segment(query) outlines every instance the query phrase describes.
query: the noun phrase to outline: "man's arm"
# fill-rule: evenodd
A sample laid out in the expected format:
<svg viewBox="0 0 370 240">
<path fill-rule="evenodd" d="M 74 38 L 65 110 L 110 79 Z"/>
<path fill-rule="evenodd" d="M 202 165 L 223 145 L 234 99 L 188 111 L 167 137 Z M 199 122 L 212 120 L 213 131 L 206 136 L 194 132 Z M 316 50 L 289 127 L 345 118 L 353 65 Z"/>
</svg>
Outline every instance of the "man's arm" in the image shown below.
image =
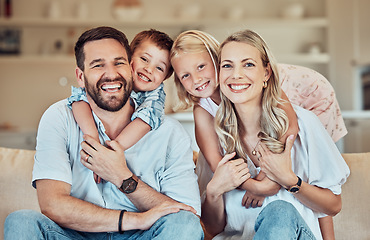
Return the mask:
<svg viewBox="0 0 370 240">
<path fill-rule="evenodd" d="M 124 151 L 117 141 L 107 141 L 108 148 L 102 145 L 91 137 L 86 135 L 85 140 L 81 145 L 83 150 L 81 150 L 81 160 L 82 164 L 99 175 L 99 176 L 115 185 L 118 189 L 121 185 L 123 180 L 127 179 L 133 175 L 127 166 Z M 135 191 L 126 195 L 135 206 L 141 211 L 146 211 L 166 201 L 173 204 L 178 204 L 178 202 L 167 196 L 158 192 L 139 179 L 139 181 Z M 193 208 L 183 204 L 183 209 L 195 212 Z M 88 155 L 90 155 L 88 163 L 86 160 Z"/>
<path fill-rule="evenodd" d="M 67 183 L 61 181 L 51 180 L 37 180 L 36 183 L 39 202 L 41 212 L 61 226 L 79 231 L 90 232 L 111 232 L 118 231 L 118 226 L 120 210 L 114 210 L 102 208 L 98 206 L 71 196 L 70 195 L 71 186 Z M 178 212 L 180 209 L 187 210 L 182 207 L 187 206 L 179 203 L 171 204 L 165 202 L 152 209 L 149 211 L 141 213 L 131 212 L 125 212 L 122 221 L 122 230 L 124 231 L 136 229 L 146 230 L 150 228 L 154 222 L 163 216 L 171 213 Z"/>
</svg>

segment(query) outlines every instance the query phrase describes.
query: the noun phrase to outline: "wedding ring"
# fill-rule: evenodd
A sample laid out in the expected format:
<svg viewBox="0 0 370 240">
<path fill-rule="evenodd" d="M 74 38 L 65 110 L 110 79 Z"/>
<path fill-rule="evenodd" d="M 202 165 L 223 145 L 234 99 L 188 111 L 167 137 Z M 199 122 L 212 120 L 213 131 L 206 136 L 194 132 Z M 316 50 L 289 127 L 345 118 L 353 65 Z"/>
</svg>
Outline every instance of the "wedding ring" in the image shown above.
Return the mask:
<svg viewBox="0 0 370 240">
<path fill-rule="evenodd" d="M 89 163 L 90 163 L 89 160 L 89 158 L 92 156 L 88 155 L 87 155 L 85 159 L 86 162 Z"/>
</svg>

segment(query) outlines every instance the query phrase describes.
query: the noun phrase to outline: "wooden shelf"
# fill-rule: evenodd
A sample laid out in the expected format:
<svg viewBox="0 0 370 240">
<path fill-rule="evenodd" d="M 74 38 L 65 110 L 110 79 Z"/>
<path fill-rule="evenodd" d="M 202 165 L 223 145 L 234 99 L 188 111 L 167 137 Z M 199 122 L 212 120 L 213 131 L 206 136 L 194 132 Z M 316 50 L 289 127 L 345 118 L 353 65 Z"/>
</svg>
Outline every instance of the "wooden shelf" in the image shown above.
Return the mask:
<svg viewBox="0 0 370 240">
<path fill-rule="evenodd" d="M 104 25 L 134 28 L 151 26 L 152 27 L 173 27 L 200 26 L 204 25 L 211 26 L 232 26 L 245 25 L 249 27 L 266 27 L 270 28 L 281 27 L 289 28 L 290 27 L 327 27 L 329 21 L 325 18 L 313 18 L 291 19 L 278 18 L 260 19 L 249 19 L 247 18 L 236 21 L 237 20 L 229 20 L 220 18 L 210 19 L 177 19 L 173 18 L 163 19 L 158 18 L 156 19 L 143 19 L 139 21 L 121 21 L 112 19 L 110 20 L 98 20 L 90 19 L 84 20 L 69 18 L 59 19 L 37 18 L 12 18 L 8 19 L 0 18 L 0 26 L 17 27 L 87 27 Z"/>
</svg>

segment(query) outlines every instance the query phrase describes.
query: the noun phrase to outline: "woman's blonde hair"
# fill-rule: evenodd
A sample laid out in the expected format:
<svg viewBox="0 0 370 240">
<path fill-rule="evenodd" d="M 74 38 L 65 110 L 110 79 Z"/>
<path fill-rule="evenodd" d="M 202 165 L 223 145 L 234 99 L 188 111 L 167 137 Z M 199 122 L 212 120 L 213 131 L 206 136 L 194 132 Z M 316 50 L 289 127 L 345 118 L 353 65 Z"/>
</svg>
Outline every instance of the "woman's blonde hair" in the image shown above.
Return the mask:
<svg viewBox="0 0 370 240">
<path fill-rule="evenodd" d="M 176 57 L 183 53 L 199 53 L 208 52 L 212 60 L 215 70 L 215 77 L 217 82 L 218 66 L 218 56 L 219 42 L 215 38 L 208 34 L 204 32 L 197 30 L 189 30 L 180 34 L 176 39 L 173 44 L 170 54 L 170 58 L 171 60 Z M 195 104 L 199 102 L 199 98 L 191 95 L 186 90 L 175 72 L 174 78 L 178 96 L 180 101 L 176 107 L 175 105 L 175 110 L 183 110 L 187 109 L 191 107 Z"/>
<path fill-rule="evenodd" d="M 262 62 L 264 67 L 271 67 L 272 74 L 267 82 L 267 86 L 263 91 L 261 105 L 262 103 L 262 113 L 260 119 L 261 132 L 259 132 L 258 136 L 261 142 L 265 143 L 268 148 L 273 152 L 280 153 L 284 150 L 284 143 L 280 142 L 279 140 L 287 131 L 289 123 L 288 118 L 284 110 L 278 107 L 278 104 L 282 104 L 281 91 L 276 61 L 264 40 L 256 33 L 250 30 L 245 30 L 243 31 L 237 32 L 228 37 L 221 45 L 219 51 L 219 59 L 223 47 L 230 42 L 239 42 L 247 44 L 257 48 L 259 50 Z M 220 141 L 221 146 L 225 151 L 225 153 L 230 153 L 236 151 L 238 157 L 246 159 L 247 153 L 245 146 L 242 141 L 242 138 L 246 131 L 243 127 L 243 125 L 235 110 L 233 103 L 221 92 L 221 103 L 215 118 L 215 123 L 216 131 Z"/>
</svg>

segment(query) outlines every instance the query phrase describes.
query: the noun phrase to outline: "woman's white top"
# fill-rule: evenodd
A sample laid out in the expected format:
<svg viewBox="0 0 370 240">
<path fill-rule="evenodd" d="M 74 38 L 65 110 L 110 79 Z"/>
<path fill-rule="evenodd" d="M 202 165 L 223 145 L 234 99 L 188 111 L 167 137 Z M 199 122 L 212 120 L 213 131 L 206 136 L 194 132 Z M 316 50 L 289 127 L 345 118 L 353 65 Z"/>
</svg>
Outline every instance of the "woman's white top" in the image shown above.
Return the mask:
<svg viewBox="0 0 370 240">
<path fill-rule="evenodd" d="M 329 189 L 335 194 L 341 194 L 341 185 L 344 184 L 350 172 L 348 167 L 333 141 L 315 114 L 302 108 L 297 106 L 293 106 L 296 112 L 299 128 L 298 135 L 291 150 L 292 166 L 294 173 L 304 181 L 310 184 Z M 318 218 L 326 216 L 325 214 L 316 212 L 305 206 L 289 192 L 282 188 L 276 195 L 265 198 L 263 206 L 259 208 L 245 208 L 241 204 L 245 191 L 236 189 L 224 194 L 225 205 L 227 216 L 227 224 L 223 232 L 217 235 L 214 239 L 252 239 L 255 233 L 254 228 L 255 220 L 262 209 L 269 203 L 276 200 L 284 200 L 292 203 L 302 216 L 317 239 L 322 239 L 318 221 Z M 199 179 L 201 194 L 204 195 L 206 183 L 210 180 L 212 173 L 205 159 L 201 157 L 197 160 L 200 161 L 197 171 Z M 249 158 L 248 160 L 248 166 L 252 174 L 260 171 Z"/>
</svg>

